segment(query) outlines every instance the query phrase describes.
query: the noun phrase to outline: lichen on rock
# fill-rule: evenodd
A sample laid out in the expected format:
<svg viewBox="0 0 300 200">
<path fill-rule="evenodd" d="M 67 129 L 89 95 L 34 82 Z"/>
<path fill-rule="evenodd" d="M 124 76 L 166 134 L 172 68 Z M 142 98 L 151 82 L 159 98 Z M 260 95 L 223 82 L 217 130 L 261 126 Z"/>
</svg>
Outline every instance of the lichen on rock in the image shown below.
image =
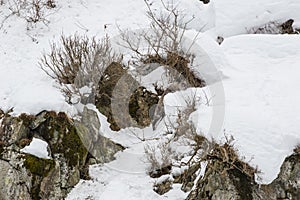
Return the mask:
<svg viewBox="0 0 300 200">
<path fill-rule="evenodd" d="M 18 117 L 7 115 L 1 119 L 0 128 L 0 175 L 7 178 L 0 185 L 0 199 L 8 200 L 15 199 L 46 199 L 55 200 L 64 199 L 70 190 L 79 182 L 80 178 L 84 178 L 88 177 L 88 160 L 89 150 L 82 141 L 90 133 L 91 129 L 86 128 L 87 124 L 80 124 L 84 129 L 78 129 L 73 119 L 69 118 L 65 113 L 58 113 L 50 111 L 44 111 L 34 116 L 32 115 L 23 114 Z M 30 154 L 23 153 L 20 151 L 24 146 L 29 145 L 33 137 L 38 138 L 47 142 L 49 149 L 50 159 L 40 158 Z M 113 148 L 115 145 L 119 147 L 112 150 L 106 149 L 97 151 L 101 152 L 110 152 L 108 156 L 103 160 L 108 161 L 113 158 L 113 154 L 122 148 L 105 138 L 110 145 L 100 146 L 96 148 Z M 90 134 L 99 134 L 95 131 Z M 82 122 L 75 122 L 79 124 Z"/>
<path fill-rule="evenodd" d="M 213 153 L 213 156 L 210 156 L 210 160 L 205 173 L 204 177 L 199 179 L 194 190 L 188 195 L 187 200 L 215 200 L 222 199 L 245 200 L 275 200 L 282 199 L 291 200 L 300 199 L 300 152 L 295 152 L 290 156 L 286 158 L 282 165 L 277 178 L 271 183 L 267 185 L 260 185 L 254 181 L 254 174 L 256 171 L 245 162 L 237 158 L 233 152 L 227 151 L 226 156 L 224 154 L 223 158 L 218 157 L 218 154 Z M 233 161 L 232 158 L 236 158 Z"/>
</svg>

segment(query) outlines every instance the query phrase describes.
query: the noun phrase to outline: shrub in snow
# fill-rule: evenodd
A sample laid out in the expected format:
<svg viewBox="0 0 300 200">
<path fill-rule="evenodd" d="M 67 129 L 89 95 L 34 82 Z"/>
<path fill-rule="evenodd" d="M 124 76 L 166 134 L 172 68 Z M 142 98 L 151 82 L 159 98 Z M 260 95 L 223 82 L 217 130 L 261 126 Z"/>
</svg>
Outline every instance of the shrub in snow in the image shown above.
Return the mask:
<svg viewBox="0 0 300 200">
<path fill-rule="evenodd" d="M 131 58 L 128 63 L 133 66 L 135 73 L 144 75 L 149 73 L 149 69 L 154 70 L 156 66 L 164 66 L 165 73 L 168 78 L 169 85 L 165 87 L 154 86 L 157 93 L 161 96 L 153 113 L 152 122 L 152 126 L 154 130 L 164 116 L 163 107 L 163 98 L 169 93 L 188 88 L 189 86 L 194 87 L 201 87 L 205 86 L 205 82 L 201 79 L 191 70 L 190 65 L 193 63 L 194 55 L 190 53 L 190 48 L 194 43 L 187 45 L 184 39 L 186 28 L 193 19 L 192 17 L 188 22 L 186 20 L 173 4 L 165 4 L 163 0 L 162 2 L 164 9 L 161 13 L 157 13 L 152 10 L 151 4 L 146 1 L 145 2 L 148 8 L 147 15 L 151 21 L 149 29 L 144 30 L 140 30 L 136 32 L 126 31 L 121 31 L 121 40 L 120 45 L 127 48 L 131 51 Z"/>
<path fill-rule="evenodd" d="M 61 86 L 62 92 L 64 93 L 67 102 L 72 104 L 77 103 L 82 100 L 85 95 L 96 94 L 97 87 L 104 70 L 113 62 L 117 63 L 121 63 L 121 57 L 113 52 L 109 42 L 109 39 L 106 37 L 101 40 L 97 40 L 95 37 L 91 38 L 84 36 L 75 35 L 70 37 L 61 36 L 61 44 L 52 43 L 50 53 L 45 53 L 41 59 L 40 66 L 49 76 L 57 81 Z"/>
<path fill-rule="evenodd" d="M 205 85 L 205 82 L 197 77 L 191 70 L 188 65 L 193 63 L 194 55 L 190 54 L 190 49 L 194 43 L 194 41 L 188 48 L 184 44 L 184 36 L 187 26 L 194 19 L 192 18 L 187 22 L 179 10 L 172 4 L 166 4 L 162 1 L 164 9 L 160 14 L 156 13 L 151 9 L 151 4 L 146 1 L 145 2 L 148 8 L 147 15 L 151 22 L 149 29 L 137 33 L 133 33 L 126 31 L 121 31 L 121 37 L 123 41 L 121 45 L 131 50 L 133 54 L 132 65 L 134 65 L 137 71 L 142 74 L 145 69 L 145 67 L 155 63 L 168 67 L 167 72 L 173 82 L 180 82 L 187 81 L 192 87 L 201 87 Z"/>
<path fill-rule="evenodd" d="M 8 0 L 9 6 L 10 11 L 11 9 L 12 14 L 15 14 L 23 18 L 29 23 L 34 23 L 41 22 L 45 24 L 49 23 L 49 22 L 46 17 L 47 17 L 48 13 L 47 14 L 47 9 L 55 8 L 56 6 L 54 0 Z"/>
<path fill-rule="evenodd" d="M 148 145 L 144 147 L 146 158 L 149 163 L 149 167 L 148 171 L 149 175 L 153 178 L 156 178 L 166 174 L 169 174 L 172 167 L 171 164 L 172 164 L 171 155 L 172 154 L 171 149 L 168 143 L 160 143 L 157 147 L 155 146 Z"/>
</svg>

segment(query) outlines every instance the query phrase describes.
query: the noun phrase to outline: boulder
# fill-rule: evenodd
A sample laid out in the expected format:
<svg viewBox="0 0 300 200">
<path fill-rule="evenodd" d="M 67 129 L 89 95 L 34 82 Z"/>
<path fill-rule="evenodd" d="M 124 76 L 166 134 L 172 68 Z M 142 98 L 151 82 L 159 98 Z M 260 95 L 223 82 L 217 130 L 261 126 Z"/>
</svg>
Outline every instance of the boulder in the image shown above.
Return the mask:
<svg viewBox="0 0 300 200">
<path fill-rule="evenodd" d="M 149 91 L 145 88 L 140 86 L 138 82 L 129 74 L 128 74 L 126 69 L 124 69 L 122 65 L 117 63 L 112 63 L 104 72 L 101 78 L 99 83 L 98 92 L 96 96 L 96 106 L 99 111 L 106 116 L 112 130 L 118 131 L 122 128 L 125 128 L 133 126 L 136 127 L 142 127 L 149 126 L 151 122 L 151 118 L 149 112 L 153 105 L 157 104 L 159 99 L 158 95 Z"/>
<path fill-rule="evenodd" d="M 149 91 L 145 88 L 140 86 L 134 92 L 130 98 L 129 103 L 129 112 L 131 117 L 136 121 L 139 126 L 144 127 L 148 126 L 150 125 L 153 114 L 151 111 L 154 111 L 154 106 L 158 104 L 159 99 L 158 95 Z"/>
<path fill-rule="evenodd" d="M 217 200 L 221 199 L 244 200 L 279 200 L 277 199 L 293 200 L 300 199 L 300 155 L 298 151 L 286 158 L 281 167 L 280 173 L 279 173 L 277 178 L 271 183 L 267 185 L 260 185 L 255 182 L 254 177 L 255 170 L 246 163 L 238 159 L 236 154 L 231 149 L 224 146 L 218 146 L 213 151 L 213 153 L 208 156 L 209 160 L 204 177 L 201 178 L 197 181 L 196 186 L 188 195 L 187 200 Z"/>
<path fill-rule="evenodd" d="M 8 200 L 15 199 L 51 199 L 55 200 L 64 199 L 70 190 L 79 182 L 80 178 L 88 178 L 88 163 L 90 156 L 89 149 L 98 152 L 99 162 L 107 162 L 112 160 L 115 152 L 122 149 L 120 145 L 117 145 L 108 139 L 101 136 L 101 145 L 97 146 L 86 145 L 83 141 L 93 140 L 98 137 L 92 134 L 98 135 L 98 131 L 100 126 L 99 120 L 97 121 L 95 114 L 88 110 L 86 110 L 81 122 L 76 122 L 64 113 L 59 113 L 48 111 L 44 111 L 35 116 L 32 115 L 22 114 L 18 117 L 13 117 L 9 115 L 2 116 L 0 127 L 0 177 L 5 177 L 5 180 L 0 183 L 0 199 Z M 38 157 L 21 151 L 24 146 L 29 145 L 33 137 L 38 138 L 47 142 L 48 146 L 49 159 Z M 91 119 L 91 124 L 87 122 Z"/>
<path fill-rule="evenodd" d="M 84 107 L 83 111 L 81 114 L 81 120 L 79 121 L 75 121 L 75 128 L 78 130 L 79 136 L 84 145 L 88 150 L 91 156 L 95 159 L 97 163 L 103 163 L 111 161 L 114 159 L 114 154 L 119 151 L 124 150 L 124 147 L 123 147 L 119 144 L 114 143 L 114 142 L 100 134 L 99 133 L 101 125 L 97 114 L 94 110 Z"/>
<path fill-rule="evenodd" d="M 295 152 L 294 154 L 286 158 L 281 167 L 280 173 L 279 173 L 277 177 L 271 184 L 262 186 L 262 189 L 265 193 L 268 198 L 272 200 L 279 199 L 285 199 L 289 200 L 300 199 L 300 153 Z"/>
<path fill-rule="evenodd" d="M 112 130 L 117 131 L 121 128 L 125 128 L 132 125 L 133 123 L 130 118 L 129 115 L 125 115 L 126 111 L 128 111 L 129 94 L 136 88 L 139 86 L 136 80 L 128 74 L 126 69 L 122 65 L 118 63 L 113 63 L 107 67 L 104 72 L 100 79 L 97 92 L 95 96 L 95 104 L 98 110 L 107 117 L 107 121 L 111 124 L 110 127 Z M 123 115 L 115 114 L 113 108 L 116 108 L 117 112 L 120 110 Z"/>
</svg>

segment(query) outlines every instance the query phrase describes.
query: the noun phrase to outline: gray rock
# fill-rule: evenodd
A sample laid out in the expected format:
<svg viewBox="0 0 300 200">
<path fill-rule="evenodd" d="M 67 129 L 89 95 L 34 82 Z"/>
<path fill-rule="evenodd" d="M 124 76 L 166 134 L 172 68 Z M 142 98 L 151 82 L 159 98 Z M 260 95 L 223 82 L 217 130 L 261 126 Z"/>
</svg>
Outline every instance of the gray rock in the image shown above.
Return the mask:
<svg viewBox="0 0 300 200">
<path fill-rule="evenodd" d="M 300 199 L 300 155 L 297 151 L 292 155 L 286 158 L 276 179 L 270 185 L 259 185 L 253 180 L 254 171 L 249 168 L 248 164 L 240 160 L 236 160 L 236 155 L 231 152 L 227 152 L 223 158 L 215 154 L 211 157 L 206 169 L 205 176 L 198 181 L 194 190 L 188 195 L 187 200 L 217 200 L 221 199 L 244 200 L 276 200 L 280 199 L 291 200 L 296 200 Z M 217 152 L 222 152 L 218 150 Z"/>
<path fill-rule="evenodd" d="M 23 114 L 18 117 L 14 117 L 7 115 L 2 118 L 0 126 L 0 177 L 4 179 L 0 183 L 0 199 L 6 200 L 21 199 L 27 200 L 30 199 L 42 199 L 57 200 L 64 199 L 70 190 L 79 182 L 80 178 L 84 178 L 88 176 L 88 150 L 95 151 L 97 156 L 102 162 L 111 161 L 114 153 L 123 148 L 104 137 L 96 134 L 100 128 L 100 124 L 96 114 L 90 110 L 85 110 L 82 122 L 75 122 L 63 113 L 59 113 L 44 111 L 35 116 Z M 49 147 L 51 159 L 44 159 L 28 154 L 20 152 L 22 148 L 30 143 L 33 137 L 37 137 L 47 142 Z M 101 141 L 100 145 L 96 147 L 93 143 L 88 143 L 90 140 Z"/>
<path fill-rule="evenodd" d="M 114 158 L 114 154 L 119 151 L 124 150 L 124 149 L 121 145 L 117 144 L 116 144 L 109 139 L 101 135 L 100 130 L 100 122 L 98 118 L 98 116 L 96 112 L 86 107 L 85 106 L 81 115 L 81 121 L 79 122 L 75 122 L 75 126 L 78 131 L 79 135 L 80 138 L 86 148 L 89 152 L 96 160 L 96 162 L 100 163 L 109 162 L 113 160 Z"/>
<path fill-rule="evenodd" d="M 262 186 L 262 188 L 265 193 L 269 198 L 270 199 L 281 199 L 296 200 L 300 199 L 300 154 L 298 153 L 294 153 L 294 154 L 285 159 L 284 163 L 282 164 L 280 172 L 277 177 L 271 184 Z"/>
</svg>

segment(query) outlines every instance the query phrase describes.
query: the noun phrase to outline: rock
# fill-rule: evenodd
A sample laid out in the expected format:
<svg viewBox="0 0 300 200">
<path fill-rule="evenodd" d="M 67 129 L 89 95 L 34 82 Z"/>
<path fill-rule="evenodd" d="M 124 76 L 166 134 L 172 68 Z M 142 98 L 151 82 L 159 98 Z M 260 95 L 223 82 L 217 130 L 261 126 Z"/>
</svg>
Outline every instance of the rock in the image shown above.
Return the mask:
<svg viewBox="0 0 300 200">
<path fill-rule="evenodd" d="M 201 1 L 205 4 L 207 4 L 211 1 L 209 0 L 199 0 Z"/>
<path fill-rule="evenodd" d="M 273 22 L 269 22 L 259 27 L 255 27 L 251 28 L 248 32 L 250 33 L 259 34 L 299 34 L 299 30 L 298 29 L 294 29 L 293 26 L 294 21 L 293 19 L 289 19 L 283 23 Z"/>
<path fill-rule="evenodd" d="M 168 179 L 167 179 L 162 182 L 158 184 L 156 184 L 155 183 L 154 188 L 153 190 L 157 193 L 161 195 L 165 194 L 166 193 L 172 189 L 172 181 Z"/>
<path fill-rule="evenodd" d="M 281 33 L 284 34 L 295 34 L 295 32 L 293 26 L 294 20 L 292 19 L 290 19 L 280 25 Z"/>
<path fill-rule="evenodd" d="M 136 80 L 128 74 L 126 69 L 122 65 L 118 63 L 113 63 L 107 67 L 104 72 L 99 82 L 98 88 L 98 92 L 95 97 L 95 104 L 98 110 L 107 117 L 107 121 L 111 124 L 110 127 L 113 130 L 117 131 L 121 128 L 125 128 L 132 125 L 133 123 L 129 117 L 128 106 L 130 95 L 138 86 L 138 84 Z M 112 106 L 117 109 L 118 114 L 114 114 L 114 110 L 112 110 Z M 119 113 L 124 113 L 120 116 Z"/>
<path fill-rule="evenodd" d="M 152 171 L 149 172 L 149 176 L 152 178 L 158 178 L 162 176 L 163 175 L 170 174 L 172 169 L 172 166 L 170 165 L 166 166 L 164 166 L 158 169 L 156 169 Z"/>
<path fill-rule="evenodd" d="M 88 164 L 89 154 L 88 150 L 82 141 L 88 141 L 88 139 L 95 139 L 91 135 L 95 134 L 100 127 L 100 124 L 95 114 L 89 110 L 85 110 L 85 116 L 81 122 L 75 122 L 64 113 L 59 113 L 44 111 L 35 116 L 23 114 L 18 117 L 14 117 L 7 115 L 1 119 L 0 130 L 0 177 L 5 177 L 5 180 L 0 182 L 0 199 L 25 199 L 46 199 L 55 200 L 64 199 L 70 190 L 79 182 L 80 178 L 84 178 L 88 177 Z M 21 148 L 31 143 L 33 137 L 40 138 L 48 143 L 50 155 L 50 159 L 39 158 L 33 155 L 20 152 Z M 114 153 L 122 148 L 101 135 L 101 143 L 98 147 L 87 145 L 88 148 L 97 149 L 99 159 L 103 162 L 112 160 Z M 92 124 L 87 123 L 90 120 Z"/>
<path fill-rule="evenodd" d="M 130 98 L 129 103 L 129 112 L 132 118 L 136 121 L 139 126 L 144 127 L 149 126 L 151 122 L 151 116 L 150 109 L 152 109 L 158 103 L 159 99 L 158 95 L 153 93 L 149 91 L 146 88 L 142 87 L 138 87 L 134 92 Z"/>
<path fill-rule="evenodd" d="M 271 184 L 262 186 L 263 191 L 266 193 L 270 200 L 271 199 L 290 199 L 288 200 L 300 199 L 300 153 L 294 153 L 294 154 L 285 159 L 281 167 L 280 174 L 279 172 L 278 176 Z"/>
<path fill-rule="evenodd" d="M 172 177 L 174 178 L 174 183 L 181 183 L 182 185 L 181 190 L 185 192 L 191 191 L 191 190 L 194 185 L 194 180 L 195 180 L 197 176 L 196 177 L 196 172 L 201 168 L 201 164 L 200 163 L 196 163 L 183 172 L 184 173 L 176 177 Z"/>
<path fill-rule="evenodd" d="M 209 160 L 204 177 L 199 179 L 194 190 L 190 192 L 187 198 L 189 200 L 215 200 L 222 199 L 245 200 L 276 200 L 280 199 L 291 200 L 300 199 L 300 154 L 296 152 L 292 155 L 286 158 L 281 167 L 280 173 L 279 173 L 277 178 L 270 184 L 266 185 L 259 185 L 255 182 L 254 177 L 255 170 L 246 163 L 238 159 L 236 154 L 229 148 L 225 146 L 218 146 L 213 151 L 212 155 L 209 156 Z"/>
<path fill-rule="evenodd" d="M 220 45 L 223 43 L 224 39 L 223 37 L 219 36 L 217 38 L 217 43 Z"/>
<path fill-rule="evenodd" d="M 0 160 L 0 178 L 1 176 L 2 180 L 0 183 L 0 199 L 3 200 L 20 200 L 18 199 L 26 200 L 31 199 L 30 191 L 27 190 L 31 187 L 31 180 L 30 176 L 28 176 L 25 169 L 23 169 L 13 168 L 16 166 L 20 166 L 15 163 L 2 160 Z"/>
<path fill-rule="evenodd" d="M 170 70 L 171 74 L 170 75 L 172 78 L 173 83 L 182 84 L 186 84 L 190 86 L 191 87 L 203 87 L 206 85 L 205 81 L 197 77 L 197 75 L 192 70 L 189 66 L 189 64 L 190 60 L 175 53 L 168 53 L 166 61 L 166 65 L 172 69 Z"/>
<path fill-rule="evenodd" d="M 125 128 L 133 126 L 136 127 L 142 127 L 149 126 L 151 122 L 151 118 L 149 112 L 150 108 L 157 103 L 159 99 L 158 95 L 146 90 L 146 88 L 139 86 L 139 83 L 130 75 L 126 72 L 128 71 L 123 68 L 123 66 L 117 63 L 112 63 L 105 71 L 99 83 L 98 93 L 96 96 L 96 106 L 99 111 L 106 116 L 112 130 L 118 131 L 122 128 Z"/>
<path fill-rule="evenodd" d="M 114 158 L 114 154 L 119 151 L 124 150 L 124 148 L 120 144 L 116 144 L 110 140 L 111 139 L 106 138 L 99 133 L 100 127 L 100 122 L 99 120 L 96 112 L 86 107 L 85 106 L 81 115 L 81 121 L 79 122 L 75 122 L 75 126 L 78 131 L 79 135 L 80 138 L 84 145 L 88 150 L 89 153 L 91 154 L 92 158 L 96 159 L 97 164 L 98 163 L 103 163 L 112 161 Z"/>
<path fill-rule="evenodd" d="M 254 190 L 252 185 L 254 182 L 254 174 L 256 171 L 247 164 L 238 159 L 238 157 L 236 153 L 231 145 L 225 144 L 222 146 L 216 144 L 212 152 L 207 155 L 208 164 L 207 165 L 205 174 L 203 178 L 200 178 L 196 185 L 196 188 L 188 195 L 187 200 L 217 200 L 221 199 L 244 200 L 252 200 L 253 196 L 252 194 Z"/>
</svg>

